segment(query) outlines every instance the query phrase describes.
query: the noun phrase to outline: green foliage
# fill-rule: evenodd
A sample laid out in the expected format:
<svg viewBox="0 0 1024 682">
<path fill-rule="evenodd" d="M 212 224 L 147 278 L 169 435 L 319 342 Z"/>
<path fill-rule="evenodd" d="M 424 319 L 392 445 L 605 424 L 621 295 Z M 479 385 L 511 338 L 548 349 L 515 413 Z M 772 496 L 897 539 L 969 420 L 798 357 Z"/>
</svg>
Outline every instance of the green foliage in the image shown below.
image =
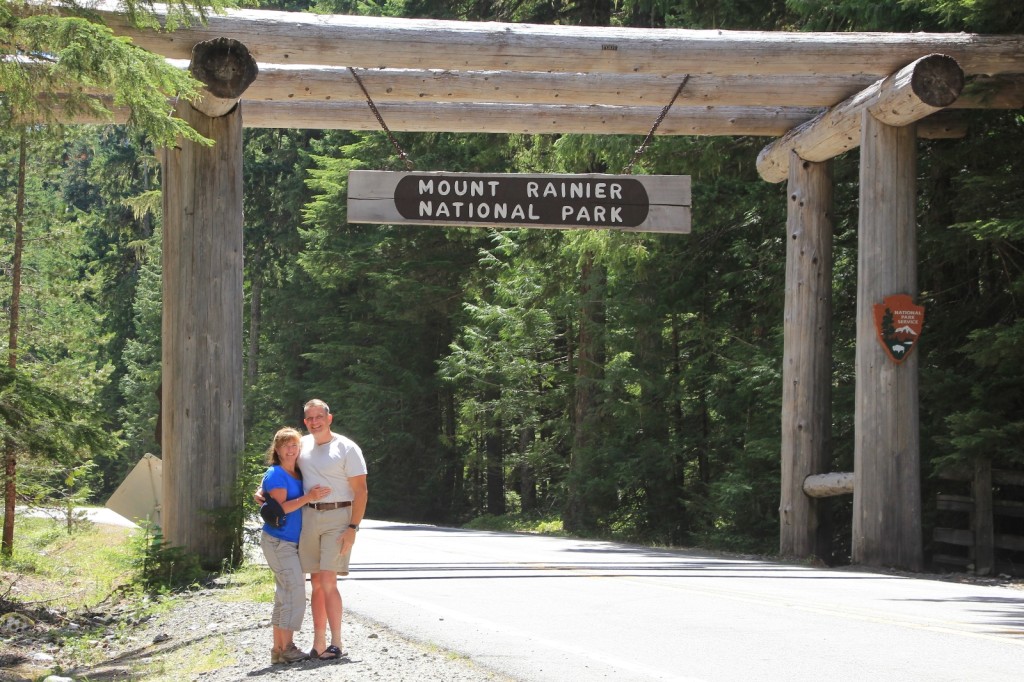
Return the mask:
<svg viewBox="0 0 1024 682">
<path fill-rule="evenodd" d="M 0 437 L 13 443 L 18 449 L 45 454 L 60 462 L 71 462 L 81 455 L 109 445 L 109 436 L 97 427 L 98 420 L 91 412 L 88 406 L 58 391 L 46 388 L 24 371 L 0 366 Z"/>
<path fill-rule="evenodd" d="M 563 535 L 562 520 L 558 517 L 551 516 L 541 517 L 525 516 L 517 514 L 511 514 L 502 516 L 488 515 L 479 516 L 465 523 L 462 527 L 475 530 L 510 532 L 521 532 L 548 535 Z"/>
<path fill-rule="evenodd" d="M 60 115 L 84 113 L 110 117 L 112 107 L 129 107 L 129 124 L 147 132 L 158 145 L 172 145 L 178 136 L 202 143 L 211 143 L 178 118 L 168 116 L 168 100 L 176 98 L 193 101 L 199 97 L 199 83 L 186 72 L 170 64 L 160 56 L 138 48 L 128 39 L 117 36 L 93 14 L 74 3 L 24 3 L 19 1 L 0 4 L 0 88 L 5 92 L 0 104 L 8 121 L 55 122 Z M 171 2 L 167 20 L 168 29 L 205 17 L 206 7 L 222 8 L 232 5 L 222 0 L 207 2 Z M 137 24 L 159 27 L 150 5 L 133 0 L 122 3 L 130 20 Z M 95 96 L 96 91 L 110 96 L 109 103 Z"/>
<path fill-rule="evenodd" d="M 11 557 L 0 556 L 0 571 L 10 572 L 12 581 L 18 582 L 18 576 L 31 576 L 32 579 L 19 584 L 18 597 L 25 602 L 39 601 L 63 612 L 93 607 L 111 596 L 111 592 L 128 584 L 132 544 L 127 540 L 133 531 L 126 528 L 83 523 L 72 535 L 65 532 L 63 519 L 19 517 L 19 543 Z M 11 593 L 0 578 L 0 594 L 9 597 Z M 15 605 L 16 609 L 31 612 L 31 606 Z M 52 600 L 56 593 L 62 597 L 57 601 Z M 51 615 L 40 613 L 43 618 L 50 619 Z"/>
<path fill-rule="evenodd" d="M 375 509 L 401 517 L 417 514 L 436 519 L 444 518 L 458 501 L 456 474 L 444 421 L 451 402 L 435 374 L 436 364 L 451 342 L 453 318 L 458 315 L 463 280 L 475 258 L 477 236 L 451 231 L 346 226 L 344 208 L 348 169 L 362 165 L 358 159 L 388 159 L 393 150 L 381 134 L 326 138 L 314 145 L 316 166 L 310 170 L 310 187 L 318 194 L 306 208 L 307 227 L 299 230 L 305 244 L 297 259 L 305 285 L 297 300 L 310 299 L 301 320 L 290 329 L 300 335 L 289 338 L 302 361 L 296 378 L 302 389 L 299 400 L 317 395 L 331 404 L 335 427 L 359 441 L 377 474 L 371 497 Z M 489 170 L 494 160 L 493 138 L 438 135 L 419 140 L 408 149 L 420 168 L 430 167 L 438 155 L 445 154 L 449 169 Z M 296 357 L 285 361 L 294 366 Z"/>
<path fill-rule="evenodd" d="M 928 158 L 926 191 L 934 198 L 924 218 L 922 296 L 928 306 L 926 325 L 929 340 L 922 358 L 922 433 L 930 436 L 931 471 L 951 466 L 972 466 L 975 456 L 991 457 L 996 468 L 1020 468 L 1024 462 L 1019 436 L 1024 424 L 1020 415 L 1024 400 L 1020 353 L 1022 332 L 1020 297 L 1024 289 L 1024 264 L 1019 256 L 1024 246 L 1024 200 L 1013 190 L 1024 177 L 1019 151 L 1007 141 L 1021 129 L 1021 116 L 988 112 L 974 117 L 976 133 L 954 149 L 936 145 Z"/>
<path fill-rule="evenodd" d="M 87 461 L 79 465 L 61 466 L 49 461 L 41 461 L 36 458 L 22 462 L 19 472 L 20 483 L 18 490 L 20 500 L 33 510 L 40 510 L 48 516 L 62 523 L 68 534 L 90 526 L 88 515 L 83 508 L 88 502 L 92 493 L 89 483 L 95 467 L 94 461 Z"/>
<path fill-rule="evenodd" d="M 1024 7 L 1015 0 L 861 0 L 785 0 L 786 7 L 796 16 L 795 20 L 803 29 L 821 31 L 942 31 L 965 31 L 981 33 L 1019 33 L 1024 25 Z"/>
<path fill-rule="evenodd" d="M 127 472 L 145 453 L 160 455 L 157 430 L 159 407 L 158 394 L 160 387 L 162 293 L 161 286 L 160 230 L 156 229 L 146 250 L 147 260 L 140 265 L 133 307 L 133 325 L 121 333 L 132 334 L 125 340 L 121 359 L 125 368 L 119 383 L 120 404 L 118 416 L 125 447 L 118 455 L 118 463 L 111 462 L 112 483 L 119 482 Z"/>
<path fill-rule="evenodd" d="M 620 0 L 614 4 L 623 10 L 622 21 L 630 26 L 677 27 L 696 29 L 767 30 L 779 30 L 783 28 L 786 15 L 786 2 L 782 0 L 764 0 L 760 2 L 704 2 L 700 0 Z"/>
<path fill-rule="evenodd" d="M 310 2 L 298 3 L 308 5 L 313 12 L 324 14 L 339 14 L 365 16 L 387 16 L 391 17 L 410 16 L 406 12 L 407 0 L 311 0 Z"/>
<path fill-rule="evenodd" d="M 799 25 L 806 30 L 821 31 L 903 31 L 924 30 L 922 23 L 923 16 L 914 5 L 923 4 L 904 0 L 892 0 L 880 2 L 872 0 L 841 0 L 837 2 L 830 0 L 786 0 L 786 6 L 800 17 Z"/>
<path fill-rule="evenodd" d="M 42 459 L 49 460 L 49 466 L 62 465 L 66 470 L 65 487 L 73 490 L 62 504 L 69 531 L 75 522 L 73 503 L 89 492 L 76 481 L 85 470 L 71 464 L 89 457 L 101 448 L 109 446 L 111 438 L 97 426 L 98 420 L 88 406 L 60 392 L 46 388 L 18 368 L 2 367 L 0 371 L 0 442 L 4 442 L 6 465 L 4 480 L 5 508 L 13 511 L 17 489 L 15 464 L 19 458 Z M 14 517 L 5 514 L 4 552 L 8 555 L 14 550 Z M 47 496 L 46 502 L 53 502 L 52 494 Z"/>
<path fill-rule="evenodd" d="M 459 403 L 459 429 L 456 442 L 459 449 L 477 450 L 490 437 L 499 437 L 516 444 L 503 458 L 503 466 L 519 471 L 521 507 L 545 509 L 556 505 L 558 485 L 565 475 L 566 457 L 559 444 L 567 436 L 564 422 L 570 376 L 566 372 L 564 326 L 560 321 L 561 314 L 546 297 L 554 286 L 550 277 L 557 272 L 550 261 L 543 263 L 535 249 L 543 244 L 556 244 L 559 239 L 508 232 L 491 234 L 492 247 L 480 251 L 481 278 L 473 284 L 471 297 L 465 305 L 465 324 L 440 365 L 440 376 L 454 385 Z M 486 466 L 486 452 L 476 452 L 471 461 L 474 467 Z"/>
<path fill-rule="evenodd" d="M 120 446 L 100 454 L 97 495 L 102 499 L 116 488 L 127 472 L 144 453 L 160 454 L 155 432 L 160 362 L 161 293 L 160 246 L 160 217 L 159 167 L 145 138 L 121 128 L 86 128 L 71 142 L 59 182 L 64 201 L 71 206 L 88 248 L 79 267 L 89 273 L 95 305 L 92 332 L 96 361 L 109 367 L 110 375 L 97 396 L 108 429 L 122 433 Z"/>
<path fill-rule="evenodd" d="M 90 406 L 96 428 L 106 430 L 111 440 L 100 451 L 92 487 L 98 497 L 111 493 L 138 456 L 122 455 L 122 446 L 116 439 L 122 423 L 118 414 L 125 402 L 118 388 L 126 369 L 123 355 L 126 342 L 136 333 L 130 326 L 135 286 L 148 253 L 159 253 L 159 243 L 149 249 L 154 220 L 126 205 L 136 193 L 145 197 L 156 180 L 153 163 L 137 138 L 112 129 L 82 128 L 64 130 L 61 136 L 38 128 L 29 135 L 21 319 L 19 334 L 19 366 L 43 385 L 74 395 L 80 402 Z M 0 136 L 0 162 L 13 172 L 0 178 L 0 216 L 13 222 L 16 169 L 16 140 Z M 10 232 L 0 226 L 0 253 L 10 253 Z M 145 395 L 128 398 L 130 409 L 146 409 Z M 8 296 L 10 278 L 0 278 L 0 297 Z M 156 330 L 146 343 L 159 340 L 159 305 L 156 311 Z M 155 419 L 155 396 L 149 395 L 149 416 Z M 157 304 L 159 304 L 159 270 L 155 270 Z M 155 372 L 159 372 L 159 346 L 157 342 Z"/>
<path fill-rule="evenodd" d="M 131 564 L 133 573 L 132 582 L 150 593 L 161 593 L 191 586 L 200 582 L 209 575 L 201 566 L 197 556 L 179 547 L 172 546 L 166 543 L 159 529 L 145 527 L 144 532 L 135 536 Z"/>
<path fill-rule="evenodd" d="M 1020 33 L 1024 28 L 1024 6 L 1014 0 L 903 0 L 900 4 L 916 9 L 934 20 L 943 31 L 968 31 L 982 33 Z"/>
</svg>

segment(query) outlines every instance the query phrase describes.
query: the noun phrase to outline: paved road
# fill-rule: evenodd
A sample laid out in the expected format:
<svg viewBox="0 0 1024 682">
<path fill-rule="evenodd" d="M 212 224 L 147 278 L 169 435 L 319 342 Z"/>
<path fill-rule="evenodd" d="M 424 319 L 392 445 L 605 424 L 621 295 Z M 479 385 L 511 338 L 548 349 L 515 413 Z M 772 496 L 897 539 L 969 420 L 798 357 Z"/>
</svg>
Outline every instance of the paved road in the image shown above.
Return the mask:
<svg viewBox="0 0 1024 682">
<path fill-rule="evenodd" d="M 134 522 L 105 507 L 76 507 L 75 512 L 84 514 L 91 522 L 102 524 L 129 527 L 138 527 Z M 30 509 L 18 506 L 15 514 L 43 518 L 50 518 L 60 521 L 64 521 L 61 510 L 36 508 Z"/>
<path fill-rule="evenodd" d="M 581 680 L 780 681 L 1015 681 L 1024 680 L 1024 588 L 970 585 L 863 572 L 823 570 L 597 542 L 365 521 L 359 536 L 351 574 L 341 585 L 347 609 L 385 623 L 404 634 L 465 654 L 481 664 L 528 682 Z"/>
</svg>

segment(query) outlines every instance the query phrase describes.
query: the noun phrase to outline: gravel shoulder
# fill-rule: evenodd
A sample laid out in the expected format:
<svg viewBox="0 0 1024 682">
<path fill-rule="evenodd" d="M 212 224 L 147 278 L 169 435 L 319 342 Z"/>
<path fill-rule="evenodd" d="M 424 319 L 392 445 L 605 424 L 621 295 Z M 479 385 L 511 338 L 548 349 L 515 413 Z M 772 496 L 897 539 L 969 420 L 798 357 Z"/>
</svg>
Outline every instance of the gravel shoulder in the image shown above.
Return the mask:
<svg viewBox="0 0 1024 682">
<path fill-rule="evenodd" d="M 404 637 L 384 624 L 359 616 L 358 607 L 344 611 L 343 643 L 346 656 L 336 661 L 307 660 L 287 665 L 270 665 L 272 603 L 256 600 L 227 573 L 202 588 L 176 594 L 158 606 L 139 603 L 138 598 L 115 594 L 87 612 L 69 612 L 58 597 L 29 605 L 7 600 L 9 596 L 17 597 L 17 584 L 37 593 L 62 589 L 61 585 L 46 585 L 29 575 L 0 574 L 0 585 L 11 584 L 14 594 L 0 594 L 0 682 L 67 682 L 143 682 L 229 682 L 241 680 L 280 679 L 295 682 L 331 679 L 361 679 L 402 682 L 514 682 L 511 678 L 481 667 L 462 655 Z M 307 608 L 306 620 L 294 640 L 305 651 L 312 645 L 312 625 Z M 135 525 L 105 517 L 106 510 L 89 510 L 101 524 Z M 248 563 L 266 566 L 256 545 L 248 547 Z M 340 586 L 344 598 L 344 582 Z"/>
<path fill-rule="evenodd" d="M 487 682 L 513 682 L 510 678 L 478 666 L 466 658 L 438 648 L 426 642 L 410 641 L 387 627 L 346 610 L 343 629 L 345 657 L 337 661 L 304 661 L 286 665 L 270 665 L 271 631 L 270 620 L 271 604 L 239 599 L 240 591 L 221 578 L 208 587 L 175 597 L 170 608 L 152 618 L 134 619 L 124 605 L 103 613 L 89 614 L 95 623 L 108 622 L 86 645 L 102 652 L 101 659 L 89 665 L 75 665 L 74 660 L 83 656 L 54 646 L 52 633 L 44 633 L 40 626 L 16 639 L 4 641 L 4 648 L 23 655 L 0 660 L 0 682 L 38 680 L 53 672 L 59 679 L 93 682 L 123 680 L 222 682 L 258 679 L 279 679 L 297 682 L 330 679 L 364 679 L 388 681 Z M 308 616 L 303 630 L 295 635 L 298 647 L 308 650 L 313 638 Z"/>
</svg>

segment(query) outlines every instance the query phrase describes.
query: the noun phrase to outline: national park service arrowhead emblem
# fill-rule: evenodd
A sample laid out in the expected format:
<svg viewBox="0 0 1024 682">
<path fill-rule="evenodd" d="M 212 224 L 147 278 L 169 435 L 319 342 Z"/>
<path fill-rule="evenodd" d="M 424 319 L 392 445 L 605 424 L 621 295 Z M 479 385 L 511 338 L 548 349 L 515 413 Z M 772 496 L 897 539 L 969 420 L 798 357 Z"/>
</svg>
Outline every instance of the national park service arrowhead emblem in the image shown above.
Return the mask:
<svg viewBox="0 0 1024 682">
<path fill-rule="evenodd" d="M 891 359 L 897 364 L 902 363 L 909 355 L 918 342 L 922 330 L 924 318 L 924 307 L 915 305 L 910 295 L 900 294 L 885 298 L 882 303 L 874 305 L 875 324 L 879 340 Z"/>
</svg>

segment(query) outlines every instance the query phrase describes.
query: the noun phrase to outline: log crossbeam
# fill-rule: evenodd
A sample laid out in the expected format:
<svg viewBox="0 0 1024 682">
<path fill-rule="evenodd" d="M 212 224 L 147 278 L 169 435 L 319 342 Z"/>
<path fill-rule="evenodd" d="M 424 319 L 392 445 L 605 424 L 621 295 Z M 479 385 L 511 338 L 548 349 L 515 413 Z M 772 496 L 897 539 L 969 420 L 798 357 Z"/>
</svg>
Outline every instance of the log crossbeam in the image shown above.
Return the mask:
<svg viewBox="0 0 1024 682">
<path fill-rule="evenodd" d="M 924 54 L 943 53 L 957 59 L 968 75 L 1021 73 L 1022 36 L 984 36 L 962 33 L 835 33 L 662 29 L 471 22 L 317 14 L 260 10 L 232 10 L 207 17 L 209 21 L 169 33 L 133 28 L 118 10 L 117 0 L 99 0 L 95 10 L 117 34 L 131 37 L 137 44 L 165 57 L 189 59 L 192 44 L 221 36 L 244 41 L 260 64 L 305 64 L 373 69 L 383 68 L 580 73 L 587 72 L 660 75 L 677 78 L 684 74 L 752 75 L 805 74 L 811 65 L 818 74 L 865 74 L 884 77 Z"/>
<path fill-rule="evenodd" d="M 804 493 L 809 497 L 822 498 L 854 493 L 854 474 L 850 472 L 833 472 L 829 473 L 810 475 L 805 478 L 802 485 Z"/>
<path fill-rule="evenodd" d="M 918 121 L 954 103 L 964 87 L 964 74 L 957 61 L 946 55 L 935 54 L 920 58 L 902 69 L 789 132 L 762 150 L 757 159 L 757 169 L 762 178 L 769 182 L 781 182 L 788 177 L 790 160 L 793 152 L 801 159 L 814 162 L 825 161 L 859 145 L 863 115 L 866 111 L 884 124 L 901 127 Z"/>
<path fill-rule="evenodd" d="M 389 127 L 395 132 L 418 132 L 555 134 L 560 133 L 642 135 L 647 133 L 661 111 L 660 107 L 633 107 L 487 104 L 483 103 L 447 104 L 395 102 L 377 104 Z M 658 131 L 658 135 L 734 135 L 778 137 L 819 113 L 818 108 L 798 107 L 763 108 L 753 107 L 676 107 L 672 108 Z M 250 128 L 376 130 L 380 127 L 365 102 L 271 102 L 243 99 L 245 111 L 244 126 Z M 65 116 L 60 114 L 60 98 L 50 98 L 46 112 L 56 120 L 79 124 L 126 123 L 130 112 L 105 98 L 104 103 L 114 116 L 106 117 L 79 112 Z M 918 135 L 929 139 L 950 139 L 962 137 L 967 132 L 964 122 L 956 119 L 932 117 L 919 126 Z"/>
<path fill-rule="evenodd" d="M 223 38 L 244 43 L 260 66 L 260 75 L 245 93 L 246 126 L 364 129 L 363 96 L 347 69 L 355 67 L 378 105 L 394 107 L 387 115 L 389 128 L 411 132 L 447 130 L 454 132 L 643 134 L 651 128 L 651 112 L 667 104 L 683 76 L 690 78 L 660 134 L 780 136 L 923 55 L 940 52 L 957 60 L 973 87 L 953 105 L 966 108 L 1016 108 L 1024 105 L 1024 36 L 984 36 L 971 34 L 807 33 L 562 26 L 369 17 L 258 10 L 233 10 L 209 16 L 207 21 L 168 32 L 131 27 L 114 0 L 99 0 L 94 10 L 114 32 L 167 59 L 189 62 L 195 44 Z M 922 137 L 954 137 L 963 133 L 946 130 L 948 123 L 922 125 Z M 525 106 L 502 113 L 499 105 Z"/>
<path fill-rule="evenodd" d="M 217 38 L 196 44 L 192 50 L 192 58 L 188 66 L 191 75 L 204 84 L 203 97 L 192 106 L 208 117 L 214 118 L 225 115 L 236 107 L 243 94 L 258 76 L 258 66 L 245 45 L 238 41 L 225 38 Z"/>
<path fill-rule="evenodd" d="M 358 73 L 377 103 L 493 103 L 557 105 L 663 106 L 671 100 L 680 78 L 642 74 L 623 75 L 596 73 L 569 74 L 542 72 L 492 71 L 454 71 L 431 69 L 363 69 Z M 871 86 L 878 79 L 866 74 L 765 76 L 692 74 L 677 99 L 676 106 L 830 107 Z M 346 67 L 306 66 L 262 64 L 258 80 L 247 90 L 246 99 L 281 102 L 333 102 L 364 101 L 364 96 Z M 966 91 L 951 106 L 957 108 L 1019 108 L 1024 106 L 1024 78 L 1008 77 L 974 79 L 972 91 Z"/>
</svg>

